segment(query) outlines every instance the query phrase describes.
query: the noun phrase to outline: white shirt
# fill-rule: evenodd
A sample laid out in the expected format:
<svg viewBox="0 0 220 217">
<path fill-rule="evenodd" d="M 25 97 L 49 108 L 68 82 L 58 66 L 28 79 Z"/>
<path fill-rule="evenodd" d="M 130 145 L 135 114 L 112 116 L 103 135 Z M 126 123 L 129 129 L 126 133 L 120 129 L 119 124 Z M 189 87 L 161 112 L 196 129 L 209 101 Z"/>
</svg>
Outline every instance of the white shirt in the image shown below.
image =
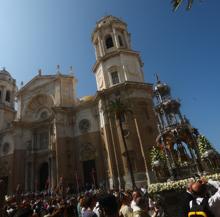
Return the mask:
<svg viewBox="0 0 220 217">
<path fill-rule="evenodd" d="M 98 216 L 96 217 L 100 217 L 100 211 L 99 213 L 100 209 L 99 206 L 99 202 L 96 202 L 96 206 L 93 208 L 93 212 Z"/>
<path fill-rule="evenodd" d="M 140 214 L 138 213 L 134 213 L 137 211 L 141 211 L 141 208 L 136 205 L 136 202 L 135 205 L 134 204 L 132 210 L 133 208 L 133 216 L 136 217 L 140 217 Z"/>
<path fill-rule="evenodd" d="M 81 210 L 81 216 L 83 216 L 83 214 L 85 211 L 86 210 L 85 207 L 82 207 Z"/>
<path fill-rule="evenodd" d="M 133 210 L 134 212 L 134 207 L 136 206 L 136 202 L 133 200 L 132 199 L 130 206 Z"/>
<path fill-rule="evenodd" d="M 132 211 L 133 211 L 130 207 L 126 205 L 122 205 L 119 211 L 119 216 L 130 217 L 132 217 Z"/>
<path fill-rule="evenodd" d="M 213 186 L 217 189 L 217 191 L 214 195 L 210 197 L 208 202 L 209 202 L 210 209 L 212 212 L 216 217 L 220 216 L 220 182 L 211 180 L 209 180 L 208 183 Z"/>
</svg>

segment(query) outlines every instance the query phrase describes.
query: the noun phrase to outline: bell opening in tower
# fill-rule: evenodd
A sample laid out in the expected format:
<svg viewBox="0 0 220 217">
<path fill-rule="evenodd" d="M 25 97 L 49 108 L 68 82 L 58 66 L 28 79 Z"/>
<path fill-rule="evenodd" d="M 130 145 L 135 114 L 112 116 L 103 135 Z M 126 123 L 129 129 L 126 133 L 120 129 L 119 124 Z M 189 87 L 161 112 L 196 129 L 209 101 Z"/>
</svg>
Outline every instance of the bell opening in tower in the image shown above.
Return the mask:
<svg viewBox="0 0 220 217">
<path fill-rule="evenodd" d="M 112 35 L 108 35 L 106 38 L 105 42 L 107 50 L 108 49 L 114 47 L 113 40 L 111 36 Z"/>
</svg>

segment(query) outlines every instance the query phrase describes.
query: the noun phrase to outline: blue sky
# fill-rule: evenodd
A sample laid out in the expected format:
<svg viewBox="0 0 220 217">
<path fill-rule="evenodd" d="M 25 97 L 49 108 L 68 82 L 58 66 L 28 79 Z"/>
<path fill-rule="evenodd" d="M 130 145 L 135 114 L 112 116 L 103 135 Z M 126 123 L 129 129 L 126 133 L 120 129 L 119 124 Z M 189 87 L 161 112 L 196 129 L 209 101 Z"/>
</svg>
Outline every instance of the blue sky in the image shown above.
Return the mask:
<svg viewBox="0 0 220 217">
<path fill-rule="evenodd" d="M 182 103 L 182 112 L 190 119 L 191 123 L 210 139 L 220 151 L 220 132 L 219 128 L 220 118 L 219 112 L 220 102 L 219 98 L 220 70 L 220 0 L 195 2 L 191 11 L 187 12 L 182 6 L 177 12 L 173 13 L 171 9 L 170 0 L 86 0 L 0 0 L 0 66 L 7 69 L 17 81 L 18 87 L 22 81 L 26 82 L 36 75 L 39 68 L 46 74 L 55 73 L 57 64 L 60 64 L 62 73 L 68 73 L 69 68 L 72 64 L 76 76 L 78 80 L 77 95 L 81 96 L 94 94 L 96 90 L 96 84 L 92 69 L 95 59 L 94 49 L 91 43 L 91 33 L 97 20 L 103 16 L 111 14 L 120 17 L 127 23 L 132 39 L 132 47 L 140 52 L 144 63 L 145 78 L 146 82 L 154 82 L 154 72 L 159 73 L 161 79 L 170 84 L 172 88 L 173 95 L 180 98 Z"/>
</svg>

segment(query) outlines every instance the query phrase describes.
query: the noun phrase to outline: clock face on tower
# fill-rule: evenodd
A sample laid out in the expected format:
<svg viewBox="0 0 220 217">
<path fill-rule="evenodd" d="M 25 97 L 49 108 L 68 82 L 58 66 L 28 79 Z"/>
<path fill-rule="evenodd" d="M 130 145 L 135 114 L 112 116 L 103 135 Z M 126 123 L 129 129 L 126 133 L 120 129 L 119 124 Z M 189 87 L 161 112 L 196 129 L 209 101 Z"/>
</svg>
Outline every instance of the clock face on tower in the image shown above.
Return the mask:
<svg viewBox="0 0 220 217">
<path fill-rule="evenodd" d="M 82 133 L 83 133 L 87 132 L 90 128 L 90 121 L 87 119 L 82 119 L 79 123 L 79 128 Z"/>
</svg>

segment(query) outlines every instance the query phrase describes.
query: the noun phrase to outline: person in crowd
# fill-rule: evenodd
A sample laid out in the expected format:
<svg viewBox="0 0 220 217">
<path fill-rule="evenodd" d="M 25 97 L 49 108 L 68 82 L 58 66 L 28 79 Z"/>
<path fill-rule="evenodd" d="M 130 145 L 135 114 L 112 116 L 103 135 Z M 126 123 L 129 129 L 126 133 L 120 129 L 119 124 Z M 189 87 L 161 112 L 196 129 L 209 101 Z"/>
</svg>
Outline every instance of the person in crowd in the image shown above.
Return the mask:
<svg viewBox="0 0 220 217">
<path fill-rule="evenodd" d="M 82 212 L 81 211 L 82 209 L 83 197 L 81 194 L 77 199 L 77 215 L 78 217 L 82 217 Z"/>
<path fill-rule="evenodd" d="M 100 212 L 99 201 L 96 201 L 96 203 L 93 209 L 93 212 L 98 216 L 96 217 L 100 217 Z"/>
<path fill-rule="evenodd" d="M 119 217 L 118 207 L 119 209 L 119 207 L 115 196 L 111 194 L 105 194 L 107 195 L 103 195 L 99 200 L 101 215 L 99 216 L 104 217 Z"/>
<path fill-rule="evenodd" d="M 197 207 L 199 206 L 207 215 L 209 217 L 219 217 L 220 215 L 220 182 L 215 181 L 211 180 L 206 180 L 205 178 L 201 178 L 201 179 L 194 183 L 193 183 L 192 187 L 192 191 L 194 196 L 194 198 L 191 202 L 190 200 L 190 209 L 193 210 Z M 209 185 L 210 185 L 216 188 L 216 192 L 212 195 L 208 195 L 208 189 Z"/>
<path fill-rule="evenodd" d="M 119 216 L 122 217 L 132 217 L 133 213 L 133 211 L 130 206 L 131 200 L 129 196 L 126 192 L 121 192 L 120 195 L 120 204 L 121 204 L 119 212 Z"/>
<path fill-rule="evenodd" d="M 73 211 L 73 216 L 77 217 L 77 200 L 75 196 L 71 198 L 70 197 L 69 204 L 69 205 Z"/>
<path fill-rule="evenodd" d="M 135 206 L 136 206 L 136 202 L 137 198 L 141 197 L 141 195 L 139 191 L 134 191 L 132 194 L 132 199 L 130 207 L 134 210 Z"/>
<path fill-rule="evenodd" d="M 186 191 L 182 194 L 181 199 L 179 204 L 179 208 L 178 215 L 180 217 L 188 217 L 188 213 L 190 209 L 190 208 L 189 204 L 191 200 L 193 200 L 194 196 L 193 198 L 192 187 L 193 183 L 195 182 L 194 179 L 190 179 L 187 185 Z"/>
<path fill-rule="evenodd" d="M 95 189 L 82 193 L 78 198 L 78 205 L 76 198 L 77 195 L 71 194 L 63 196 L 63 194 L 56 193 L 52 194 L 48 194 L 47 192 L 37 192 L 21 194 L 19 198 L 15 195 L 6 197 L 6 200 L 4 204 L 4 192 L 5 188 L 3 182 L 0 180 L 0 207 L 1 213 L 0 217 L 162 217 L 166 216 L 164 210 L 166 207 L 163 198 L 158 201 L 154 194 L 154 201 L 149 200 L 150 195 L 144 190 L 127 191 L 123 190 L 101 190 Z M 181 203 L 179 206 L 180 212 L 175 216 L 187 217 L 190 210 L 193 204 L 190 207 L 190 201 L 194 200 L 199 203 L 202 200 L 207 198 L 208 189 L 210 185 L 215 186 L 215 192 L 208 196 L 208 206 L 215 217 L 220 217 L 220 183 L 210 180 L 208 181 L 203 178 L 198 181 L 190 180 L 187 187 L 186 192 L 183 193 Z"/>
<path fill-rule="evenodd" d="M 33 211 L 30 207 L 26 207 L 22 208 L 19 208 L 17 212 L 15 213 L 14 217 L 32 217 Z"/>
<path fill-rule="evenodd" d="M 68 200 L 67 203 L 64 209 L 64 217 L 72 217 L 77 216 L 75 214 L 75 210 L 73 205 L 71 205 L 71 204 Z"/>
<path fill-rule="evenodd" d="M 216 191 L 211 197 L 210 195 L 209 201 L 209 205 L 211 209 L 211 210 L 215 217 L 216 217 L 220 216 L 220 182 L 211 180 L 208 180 L 207 184 L 210 185 L 216 189 Z M 206 181 L 203 177 L 203 182 Z"/>
<path fill-rule="evenodd" d="M 5 184 L 3 180 L 0 180 L 0 217 L 4 217 L 8 215 L 7 214 L 3 208 L 4 207 L 5 199 L 5 192 L 6 194 L 5 188 Z"/>
<path fill-rule="evenodd" d="M 151 217 L 148 214 L 148 208 L 146 202 L 142 197 L 138 197 L 137 199 L 136 197 L 135 204 L 133 207 L 133 217 Z"/>
<path fill-rule="evenodd" d="M 48 211 L 46 215 L 43 216 L 46 217 L 50 217 L 53 213 L 55 208 L 51 206 L 52 207 L 48 207 L 47 211 Z"/>
<path fill-rule="evenodd" d="M 96 217 L 101 217 L 100 214 L 101 216 L 100 203 L 99 205 L 99 200 L 102 196 L 103 195 L 103 191 L 101 190 L 99 190 L 96 195 L 96 203 L 93 209 L 93 212 L 98 216 Z"/>
<path fill-rule="evenodd" d="M 214 217 L 213 213 L 211 211 L 209 204 L 209 199 L 207 196 L 207 185 L 203 183 L 199 180 L 192 184 L 192 190 L 194 198 L 190 201 L 189 206 L 190 206 L 190 210 L 188 213 L 189 216 L 191 212 L 202 212 L 207 217 Z"/>
<path fill-rule="evenodd" d="M 157 196 L 153 201 L 150 197 L 149 199 L 148 206 L 149 204 L 148 210 L 149 208 L 148 214 L 152 217 L 166 217 L 168 216 L 165 209 L 164 202 L 163 202 L 161 197 L 159 196 Z"/>
<path fill-rule="evenodd" d="M 97 215 L 96 215 L 94 211 L 93 213 L 93 209 L 96 203 L 95 197 L 92 195 L 86 195 L 84 200 L 84 204 L 85 210 L 83 213 L 82 217 L 97 217 Z"/>
</svg>

